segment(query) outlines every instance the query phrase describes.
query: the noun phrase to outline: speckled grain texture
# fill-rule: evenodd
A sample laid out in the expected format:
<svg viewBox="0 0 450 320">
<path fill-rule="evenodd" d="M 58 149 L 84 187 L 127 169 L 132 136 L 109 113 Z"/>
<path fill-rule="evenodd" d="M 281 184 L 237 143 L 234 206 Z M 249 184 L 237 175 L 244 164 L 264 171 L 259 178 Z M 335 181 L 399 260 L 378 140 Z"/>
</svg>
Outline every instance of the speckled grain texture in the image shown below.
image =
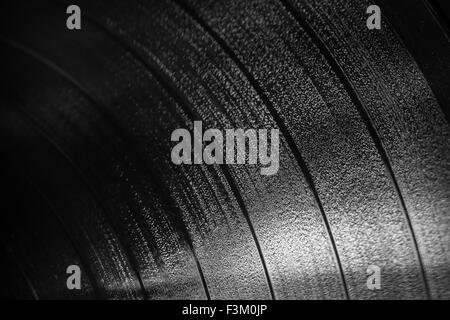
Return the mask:
<svg viewBox="0 0 450 320">
<path fill-rule="evenodd" d="M 2 84 L 0 92 L 0 138 L 5 150 L 1 173 L 4 181 L 12 181 L 4 198 L 14 199 L 18 194 L 28 200 L 3 212 L 0 256 L 5 257 L 5 271 L 18 273 L 6 294 L 34 298 L 185 299 L 450 299 L 450 128 L 445 116 L 446 84 L 434 89 L 426 77 L 433 69 L 422 66 L 424 55 L 416 61 L 412 50 L 384 15 L 382 31 L 368 31 L 365 25 L 367 1 L 283 0 L 180 0 L 78 1 L 84 17 L 81 31 L 69 32 L 64 27 L 65 2 L 44 0 L 38 4 L 15 0 L 0 34 Z M 193 130 L 193 120 L 202 120 L 204 128 L 278 128 L 280 132 L 280 169 L 275 176 L 262 176 L 257 165 L 173 165 L 170 159 L 172 131 L 178 128 Z M 61 287 L 68 264 L 80 264 L 86 275 L 81 292 L 69 292 Z M 382 290 L 367 290 L 367 266 L 378 265 L 382 271 Z M 20 28 L 5 24 L 12 21 L 21 21 Z M 448 51 L 449 43 L 439 43 L 437 47 Z"/>
</svg>

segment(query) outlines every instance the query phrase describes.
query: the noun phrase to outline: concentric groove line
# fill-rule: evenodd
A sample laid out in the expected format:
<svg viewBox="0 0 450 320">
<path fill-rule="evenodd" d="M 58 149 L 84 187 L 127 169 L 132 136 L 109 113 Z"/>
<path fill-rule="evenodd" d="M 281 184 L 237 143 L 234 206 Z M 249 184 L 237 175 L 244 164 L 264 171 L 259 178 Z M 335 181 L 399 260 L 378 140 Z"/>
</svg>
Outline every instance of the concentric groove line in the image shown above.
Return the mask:
<svg viewBox="0 0 450 320">
<path fill-rule="evenodd" d="M 31 178 L 19 173 L 19 174 L 24 180 L 28 181 L 29 185 L 33 187 L 50 210 L 54 218 L 62 228 L 63 231 L 66 236 L 71 244 L 77 256 L 79 257 L 80 263 L 82 265 L 93 288 L 95 296 L 103 300 L 105 296 L 99 288 L 91 269 L 84 256 L 80 251 L 73 238 L 67 228 L 60 215 L 56 211 L 54 207 L 50 202 L 48 198 L 38 187 L 32 180 Z M 35 128 L 36 131 L 40 131 L 41 129 Z"/>
<path fill-rule="evenodd" d="M 412 224 L 406 205 L 389 159 L 381 140 L 373 124 L 373 122 L 358 93 L 331 51 L 314 30 L 302 16 L 300 12 L 294 8 L 288 0 L 279 0 L 285 8 L 288 13 L 292 16 L 313 41 L 327 61 L 345 89 L 352 102 L 355 106 L 367 129 L 388 173 L 390 179 L 398 196 L 399 201 L 405 216 L 409 230 L 410 230 L 414 248 L 416 252 L 427 297 L 429 300 L 431 295 L 422 258 L 419 249 L 418 244 Z"/>
<path fill-rule="evenodd" d="M 450 43 L 450 18 L 446 14 L 440 5 L 437 0 L 422 0 L 422 2 L 428 11 L 430 15 L 448 42 L 447 45 Z M 449 106 L 443 101 L 439 93 L 438 96 L 434 90 L 435 85 L 427 80 L 427 75 L 422 68 L 423 62 L 419 66 L 419 62 L 414 59 L 414 56 L 410 46 L 407 46 L 405 40 L 403 36 L 399 34 L 387 17 L 385 17 L 386 21 L 391 27 L 392 31 L 397 37 L 402 46 L 407 50 L 409 55 L 413 58 L 414 63 L 417 67 L 423 74 L 424 78 L 429 86 L 431 91 L 435 97 L 440 108 L 444 116 L 447 123 L 450 124 L 450 113 Z"/>
<path fill-rule="evenodd" d="M 219 165 L 232 192 L 245 219 L 248 226 L 253 239 L 255 243 L 256 248 L 260 257 L 261 262 L 266 278 L 272 300 L 275 300 L 275 295 L 273 287 L 261 248 L 255 231 L 248 212 L 243 199 L 239 192 L 239 190 L 234 181 L 231 174 L 226 165 Z M 189 103 L 183 104 L 179 98 L 181 97 L 176 93 L 174 91 L 172 96 L 191 120 L 193 121 L 200 118 L 199 114 L 191 107 Z"/>
<path fill-rule="evenodd" d="M 402 35 L 396 30 L 388 17 L 382 14 L 382 16 L 385 22 L 391 29 L 390 31 L 394 34 L 398 41 L 412 59 L 412 63 L 420 70 L 427 85 L 437 101 L 437 104 L 442 112 L 446 122 L 450 125 L 450 111 L 447 104 L 441 100 L 442 98 L 438 96 L 434 90 L 435 85 L 427 80 L 427 75 L 422 68 L 423 66 L 423 62 L 421 63 L 414 58 L 413 50 L 411 50 L 411 46 L 406 44 L 407 42 L 404 36 Z M 444 17 L 440 20 L 440 16 L 435 10 L 439 10 L 426 0 L 422 0 L 422 2 L 426 8 L 440 30 L 449 43 L 450 41 L 450 28 L 446 33 L 445 22 L 440 21 L 445 18 L 446 18 L 445 13 L 441 12 Z M 449 23 L 449 29 L 450 27 L 450 20 Z M 378 88 L 376 92 L 379 92 Z M 384 86 L 381 84 L 382 88 Z M 389 100 L 393 100 L 388 98 L 387 98 Z M 378 0 L 375 2 L 379 2 Z"/>
<path fill-rule="evenodd" d="M 265 275 L 269 289 L 270 293 L 272 299 L 275 300 L 275 295 L 272 284 L 262 250 L 248 212 L 243 199 L 239 192 L 239 190 L 236 185 L 232 176 L 226 165 L 219 165 L 220 169 L 222 170 L 225 177 L 243 215 L 249 228 L 250 232 L 255 243 L 256 248 L 260 257 L 261 262 Z M 189 102 L 183 102 L 182 98 L 176 89 L 171 88 L 171 86 L 168 82 L 167 86 L 169 86 L 172 93 L 170 94 L 176 102 L 193 122 L 196 119 L 200 119 L 200 116 L 191 105 Z"/>
<path fill-rule="evenodd" d="M 170 89 L 165 83 L 164 77 L 159 75 L 157 69 L 152 67 L 146 63 L 144 59 L 140 57 L 139 53 L 135 52 L 124 40 L 117 36 L 108 29 L 99 23 L 87 13 L 84 13 L 86 20 L 109 36 L 112 39 L 125 49 L 138 61 L 142 64 L 145 68 L 160 84 L 169 95 L 169 96 L 173 96 L 174 90 Z M 186 230 L 187 242 L 190 250 L 193 255 L 202 283 L 207 299 L 211 300 L 209 291 L 207 287 L 206 280 L 202 269 L 197 255 L 193 247 L 193 244 L 187 231 Z M 172 206 L 175 208 L 177 206 Z"/>
<path fill-rule="evenodd" d="M 56 66 L 51 62 L 44 58 L 42 58 L 50 64 L 54 66 L 58 73 L 62 75 L 75 85 L 88 99 L 92 103 L 97 106 L 97 108 L 104 117 L 105 115 L 98 106 L 99 104 L 94 98 L 90 97 L 86 90 L 74 79 L 64 71 L 57 66 Z M 192 242 L 186 230 L 179 230 L 185 238 L 183 239 L 187 242 L 188 246 L 192 253 L 196 264 L 196 266 L 199 270 L 199 275 L 201 279 L 203 287 L 205 284 L 205 278 L 202 270 L 199 263 L 198 258 L 196 254 L 193 250 Z M 165 197 L 165 192 L 158 192 L 167 202 L 171 202 L 171 199 Z M 205 287 L 205 294 L 208 300 L 210 299 L 209 291 Z M 98 24 L 92 21 L 92 19 L 87 19 L 94 25 L 101 29 Z M 140 282 L 146 295 L 146 291 L 142 281 L 139 275 Z M 115 122 L 107 117 L 110 124 L 115 123 Z M 178 209 L 175 205 L 170 206 L 178 211 Z M 152 172 L 152 175 L 155 179 L 155 176 L 152 170 L 148 170 Z M 122 139 L 124 138 L 125 134 L 121 133 Z M 137 275 L 139 274 L 136 269 L 135 271 Z M 160 187 L 155 189 L 160 191 Z M 157 185 L 162 186 L 162 184 L 160 183 Z M 127 253 L 127 255 L 131 255 L 131 253 Z M 115 128 L 116 130 L 121 131 L 116 128 Z M 144 298 L 147 299 L 147 296 Z M 105 31 L 108 32 L 108 30 Z"/>
<path fill-rule="evenodd" d="M 78 256 L 80 260 L 80 264 L 82 265 L 85 272 L 93 288 L 95 296 L 101 299 L 105 299 L 105 295 L 98 285 L 98 284 L 94 276 L 85 256 L 84 255 L 76 244 L 73 238 L 63 220 L 61 216 L 57 212 L 55 207 L 51 203 L 49 199 L 42 190 L 40 190 L 38 186 L 33 182 L 31 178 L 27 177 L 26 178 L 29 182 L 35 189 L 46 203 L 56 220 L 57 220 L 66 236 L 73 247 L 75 252 Z"/>
<path fill-rule="evenodd" d="M 438 2 L 437 0 L 422 0 L 422 1 L 436 21 L 439 26 L 446 37 L 449 42 L 450 40 L 450 19 L 444 11 L 441 6 Z"/>
<path fill-rule="evenodd" d="M 195 252 L 193 252 L 193 249 L 190 238 L 187 232 L 183 226 L 183 225 L 178 223 L 177 226 L 182 228 L 181 229 L 183 230 L 179 230 L 183 236 L 185 238 L 183 238 L 187 243 L 190 250 L 192 251 L 193 255 L 197 268 L 199 268 L 199 275 L 202 281 L 202 285 L 205 282 L 203 272 L 198 261 L 198 258 Z M 159 193 L 166 201 L 167 202 L 171 202 L 171 200 L 164 196 L 165 192 L 161 192 Z M 206 288 L 205 292 L 205 296 L 206 294 L 208 300 L 210 299 L 208 290 Z M 154 174 L 152 170 L 149 170 L 152 176 L 152 177 L 156 179 Z M 177 210 L 178 212 L 178 208 L 172 204 L 171 207 Z M 88 99 L 93 103 L 95 103 L 92 98 Z M 157 183 L 157 185 L 162 187 L 162 183 Z M 127 252 L 127 255 L 132 256 L 130 255 L 132 254 Z M 82 90 L 83 90 L 80 85 L 79 87 L 81 91 Z M 137 268 L 135 271 L 138 276 Z M 155 189 L 160 191 L 160 188 Z M 85 95 L 87 95 L 88 97 L 88 95 L 85 91 Z M 142 281 L 142 286 L 144 289 L 143 283 Z M 81 169 L 78 170 L 81 171 Z M 144 298 L 147 299 L 147 297 Z"/>
<path fill-rule="evenodd" d="M 242 211 L 248 225 L 256 246 L 258 252 L 260 256 L 262 267 L 263 267 L 272 300 L 276 299 L 272 283 L 264 257 L 262 251 L 262 249 L 260 245 L 254 228 L 249 215 L 248 211 L 246 207 L 243 199 L 226 165 L 219 166 L 222 168 L 224 174 L 237 201 L 239 206 Z"/>
<path fill-rule="evenodd" d="M 21 263 L 17 258 L 13 251 L 9 246 L 4 243 L 3 242 L 4 251 L 8 254 L 9 254 L 12 259 L 18 268 L 20 273 L 24 279 L 33 296 L 34 300 L 40 300 L 36 290 L 33 284 L 23 268 Z"/>
<path fill-rule="evenodd" d="M 162 71 L 160 76 L 158 69 L 148 65 L 145 61 L 134 49 L 118 36 L 100 23 L 88 13 L 84 13 L 87 21 L 103 32 L 133 56 L 140 64 L 144 66 L 144 69 L 148 71 L 164 89 L 168 94 L 168 95 L 173 97 L 176 96 L 175 91 L 170 88 L 170 86 L 166 85 L 167 81 L 165 80 Z M 184 225 L 182 223 L 177 225 L 182 229 L 179 230 L 184 238 L 184 240 L 192 254 L 197 268 L 207 300 L 211 300 L 209 290 L 207 286 L 206 279 L 196 252 L 194 249 L 192 240 Z M 169 204 L 170 202 L 172 208 L 182 215 L 178 207 L 172 201 L 171 197 L 167 197 L 165 192 L 161 192 L 160 194 Z M 162 188 L 163 184 L 159 183 Z M 180 103 L 181 107 L 184 104 Z M 180 101 L 184 100 L 182 97 Z"/>
<path fill-rule="evenodd" d="M 56 142 L 53 141 L 45 131 L 43 128 L 41 128 L 39 124 L 34 120 L 32 116 L 27 113 L 26 111 L 21 108 L 20 110 L 29 120 L 36 128 L 34 129 L 36 130 L 46 139 L 53 145 L 56 145 Z M 49 206 L 54 212 L 55 215 L 58 216 L 56 212 L 56 210 L 50 203 L 48 199 L 45 195 L 41 190 L 37 189 L 38 191 L 47 202 Z M 160 186 L 162 184 L 158 183 L 157 182 L 157 186 Z M 35 185 L 35 184 L 30 181 L 30 184 Z M 79 253 L 80 258 L 81 260 L 81 253 Z M 71 241 L 70 235 L 68 235 L 68 236 Z M 93 286 L 96 285 L 95 281 L 93 285 Z M 171 208 L 175 208 L 176 209 L 173 205 Z M 62 220 L 60 223 L 63 224 Z M 154 177 L 153 174 L 152 177 Z"/>
<path fill-rule="evenodd" d="M 178 0 L 171 0 L 176 3 L 195 21 L 215 40 L 222 49 L 233 61 L 250 83 L 262 100 L 285 138 L 297 162 L 314 197 L 316 203 L 320 212 L 331 243 L 338 267 L 346 299 L 349 298 L 348 290 L 342 266 L 335 241 L 332 235 L 331 229 L 311 174 L 299 150 L 296 145 L 294 140 L 281 117 L 262 89 L 258 84 L 256 79 L 251 74 L 233 51 L 228 45 L 200 16 L 196 14 L 194 10 Z"/>
<path fill-rule="evenodd" d="M 54 146 L 75 170 L 92 194 L 94 199 L 102 210 L 110 225 L 118 237 L 119 242 L 124 250 L 126 255 L 128 258 L 131 268 L 135 274 L 141 288 L 141 292 L 145 300 L 149 299 L 141 277 L 137 267 L 137 263 L 135 260 L 130 248 L 126 245 L 112 220 L 109 212 L 99 199 L 96 193 L 81 170 L 61 148 L 55 143 Z M 86 98 L 89 101 L 100 110 L 101 110 L 95 100 L 87 94 L 81 86 L 68 74 L 50 61 L 36 52 L 0 35 L 0 41 L 24 53 L 38 61 L 64 78 L 74 85 Z"/>
<path fill-rule="evenodd" d="M 171 80 L 166 78 L 163 72 L 154 67 L 149 64 L 129 45 L 127 43 L 91 18 L 90 22 L 98 27 L 107 33 L 131 53 L 158 81 L 170 96 L 182 107 L 184 111 L 191 115 L 190 117 L 193 121 L 197 118 L 200 119 L 199 115 L 195 115 L 192 107 L 186 107 L 191 104 L 185 100 L 182 94 L 178 93 L 178 90 L 171 85 Z M 273 288 L 265 261 L 251 221 L 243 200 L 239 193 L 237 188 L 232 179 L 231 175 L 224 166 L 220 166 L 224 172 L 224 175 L 227 180 L 248 225 L 258 251 L 268 284 L 272 299 L 275 299 Z M 209 293 L 207 289 L 204 290 L 207 292 L 208 299 L 210 299 Z M 202 272 L 202 281 L 204 281 L 204 277 Z"/>
<path fill-rule="evenodd" d="M 191 104 L 185 100 L 175 87 L 171 85 L 172 81 L 166 78 L 163 72 L 151 66 L 129 45 L 119 37 L 114 34 L 91 18 L 91 22 L 109 34 L 126 49 L 139 61 L 143 64 L 146 68 L 158 81 L 170 96 L 186 111 L 189 109 L 194 110 L 193 108 L 187 106 Z M 272 299 L 275 299 L 272 283 L 270 278 L 265 260 L 263 256 L 261 248 L 257 239 L 255 231 L 252 224 L 243 200 L 238 191 L 236 186 L 232 180 L 232 178 L 227 169 L 222 166 L 221 167 L 224 171 L 225 177 L 230 186 L 244 216 L 247 222 L 259 254 Z M 197 116 L 192 117 L 192 121 L 201 117 Z"/>
<path fill-rule="evenodd" d="M 85 256 L 81 252 L 81 251 L 74 240 L 65 223 L 63 218 L 58 213 L 56 209 L 50 201 L 50 200 L 46 195 L 33 180 L 32 178 L 24 174 L 20 173 L 19 174 L 39 195 L 50 210 L 54 218 L 60 225 L 64 233 L 69 240 L 75 252 L 78 256 L 81 264 L 86 273 L 90 283 L 92 284 L 93 289 L 96 296 L 102 299 L 105 297 L 102 289 L 101 291 L 94 276 Z M 44 132 L 30 115 L 22 108 L 17 103 L 13 103 L 17 105 L 17 111 L 23 115 L 28 121 L 37 133 L 48 142 L 53 145 L 54 145 L 49 136 Z"/>
</svg>

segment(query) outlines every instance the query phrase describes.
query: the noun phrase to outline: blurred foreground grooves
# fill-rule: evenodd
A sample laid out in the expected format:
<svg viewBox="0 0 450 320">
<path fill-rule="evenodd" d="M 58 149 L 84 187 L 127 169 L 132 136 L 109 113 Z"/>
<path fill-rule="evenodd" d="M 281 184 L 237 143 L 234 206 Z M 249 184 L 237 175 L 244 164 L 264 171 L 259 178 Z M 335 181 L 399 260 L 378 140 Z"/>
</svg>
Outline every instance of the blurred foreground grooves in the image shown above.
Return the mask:
<svg viewBox="0 0 450 320">
<path fill-rule="evenodd" d="M 18 0 L 1 3 L 1 55 L 0 119 L 1 163 L 0 256 L 2 276 L 8 280 L 0 289 L 0 298 L 65 299 L 450 299 L 450 105 L 448 12 L 442 1 L 376 1 L 383 13 L 382 30 L 367 30 L 365 9 L 373 2 L 334 0 L 132 0 L 76 1 L 82 12 L 82 30 L 70 31 L 65 26 L 67 2 L 55 0 L 31 1 Z M 277 175 L 264 176 L 257 165 L 174 165 L 171 161 L 171 133 L 180 127 L 192 131 L 195 120 L 203 121 L 203 128 L 276 128 L 280 130 L 280 167 Z M 75 264 L 82 268 L 82 290 L 66 289 L 66 267 Z M 381 267 L 382 290 L 367 290 L 367 266 Z"/>
</svg>

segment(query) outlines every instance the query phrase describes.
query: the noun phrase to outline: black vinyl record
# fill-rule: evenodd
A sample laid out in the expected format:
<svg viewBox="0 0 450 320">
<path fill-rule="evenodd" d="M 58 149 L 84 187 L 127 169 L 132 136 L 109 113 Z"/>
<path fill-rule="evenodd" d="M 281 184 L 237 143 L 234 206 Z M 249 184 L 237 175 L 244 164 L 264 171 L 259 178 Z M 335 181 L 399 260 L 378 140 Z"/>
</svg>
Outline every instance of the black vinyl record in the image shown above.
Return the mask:
<svg viewBox="0 0 450 320">
<path fill-rule="evenodd" d="M 0 169 L 0 272 L 4 281 L 0 288 L 1 299 L 450 299 L 450 75 L 449 8 L 445 1 L 413 0 L 388 1 L 300 0 L 165 0 L 43 1 L 7 0 L 1 2 Z M 256 131 L 259 151 L 252 163 L 250 135 L 243 164 L 233 163 L 221 151 L 224 161 L 207 165 L 204 151 L 209 141 L 199 141 L 200 161 L 191 153 L 183 164 L 173 162 L 174 132 L 192 133 L 192 148 L 199 123 L 203 131 L 215 129 L 215 142 L 225 144 L 227 130 L 238 129 Z M 279 141 L 266 141 L 267 150 L 277 150 L 277 158 L 262 164 L 262 133 L 279 132 Z M 380 9 L 380 27 L 368 28 L 373 4 Z M 71 14 L 79 9 L 79 25 L 71 28 Z"/>
</svg>

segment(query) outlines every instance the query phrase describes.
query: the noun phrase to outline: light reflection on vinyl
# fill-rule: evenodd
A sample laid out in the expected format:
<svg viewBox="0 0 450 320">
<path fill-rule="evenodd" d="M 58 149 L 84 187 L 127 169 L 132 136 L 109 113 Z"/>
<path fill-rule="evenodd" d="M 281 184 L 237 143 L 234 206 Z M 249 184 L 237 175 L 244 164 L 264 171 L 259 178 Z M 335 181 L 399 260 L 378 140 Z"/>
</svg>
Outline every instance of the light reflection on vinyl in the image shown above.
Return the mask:
<svg viewBox="0 0 450 320">
<path fill-rule="evenodd" d="M 450 84 L 448 80 L 450 50 L 448 16 L 443 1 L 376 1 L 382 11 L 381 30 L 367 30 L 367 1 L 319 0 L 184 0 L 76 1 L 81 10 L 81 30 L 67 30 L 66 1 L 16 1 L 2 2 L 0 38 L 1 54 L 0 121 L 2 197 L 0 251 L 2 276 L 9 280 L 0 288 L 0 298 L 43 299 L 450 299 Z M 173 164 L 171 134 L 179 127 L 194 132 L 194 121 L 201 121 L 204 129 L 215 128 L 220 131 L 232 128 L 279 129 L 279 168 L 274 175 L 262 175 L 260 164 Z M 73 264 L 81 270 L 80 289 L 68 290 L 66 269 Z M 381 288 L 368 288 L 368 270 L 376 265 L 381 273 Z"/>
</svg>

